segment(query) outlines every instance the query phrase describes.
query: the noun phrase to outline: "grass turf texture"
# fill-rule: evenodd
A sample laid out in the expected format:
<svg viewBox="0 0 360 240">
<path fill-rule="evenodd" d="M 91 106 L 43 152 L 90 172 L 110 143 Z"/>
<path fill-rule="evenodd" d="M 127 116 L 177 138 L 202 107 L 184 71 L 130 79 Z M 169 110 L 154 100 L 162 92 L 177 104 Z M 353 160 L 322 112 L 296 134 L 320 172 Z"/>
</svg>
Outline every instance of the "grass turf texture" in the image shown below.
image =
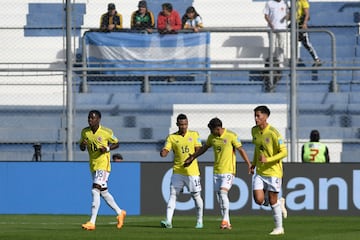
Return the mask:
<svg viewBox="0 0 360 240">
<path fill-rule="evenodd" d="M 220 221 L 218 216 L 204 216 L 204 229 L 195 229 L 195 216 L 175 216 L 173 222 L 173 229 L 166 229 L 160 228 L 161 216 L 128 216 L 125 221 L 124 227 L 120 230 L 116 228 L 116 218 L 109 216 L 98 216 L 98 218 L 95 231 L 86 231 L 81 228 L 81 224 L 88 220 L 88 216 L 56 215 L 0 215 L 0 239 L 15 240 L 27 240 L 31 239 L 38 240 L 64 240 L 73 239 L 80 240 L 84 239 L 89 240 L 124 239 L 129 240 L 154 239 L 159 240 L 163 239 L 170 240 L 203 240 L 222 239 L 226 240 L 239 239 L 281 239 L 302 240 L 306 239 L 317 240 L 349 240 L 358 239 L 360 234 L 360 217 L 329 217 L 307 216 L 290 216 L 284 221 L 285 235 L 279 236 L 268 236 L 273 227 L 272 215 L 264 216 L 231 216 L 233 230 L 219 230 Z"/>
</svg>

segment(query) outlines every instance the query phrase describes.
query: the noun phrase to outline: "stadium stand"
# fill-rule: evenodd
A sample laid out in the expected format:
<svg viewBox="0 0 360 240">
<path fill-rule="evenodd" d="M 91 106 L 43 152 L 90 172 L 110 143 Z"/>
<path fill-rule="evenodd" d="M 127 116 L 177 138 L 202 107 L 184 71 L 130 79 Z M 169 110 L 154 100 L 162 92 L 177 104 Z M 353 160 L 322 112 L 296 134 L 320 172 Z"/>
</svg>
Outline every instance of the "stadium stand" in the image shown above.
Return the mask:
<svg viewBox="0 0 360 240">
<path fill-rule="evenodd" d="M 183 104 L 191 105 L 216 104 L 289 104 L 290 79 L 288 71 L 283 71 L 283 76 L 274 93 L 264 93 L 262 79 L 252 77 L 250 72 L 246 72 L 224 75 L 217 73 L 212 74 L 212 93 L 204 93 L 204 80 L 170 82 L 151 80 L 151 93 L 142 93 L 142 81 L 107 82 L 107 85 L 95 81 L 89 83 L 89 93 L 75 93 L 75 111 L 74 128 L 75 140 L 79 139 L 81 128 L 87 125 L 87 114 L 90 109 L 100 109 L 104 115 L 102 123 L 114 129 L 121 142 L 120 150 L 126 161 L 159 161 L 159 151 L 167 134 L 174 129 L 174 118 L 178 112 L 174 111 L 174 105 Z M 360 111 L 358 107 L 360 100 L 360 74 L 355 71 L 337 71 L 340 92 L 334 93 L 329 91 L 333 72 L 327 71 L 312 72 L 298 71 L 298 137 L 304 142 L 313 128 L 320 129 L 322 138 L 330 144 L 335 143 L 330 149 L 336 161 L 348 162 L 355 161 L 352 154 L 359 146 L 351 141 L 360 139 Z M 0 146 L 1 152 L 0 161 L 14 160 L 25 161 L 32 161 L 33 143 L 41 142 L 44 161 L 61 161 L 66 159 L 64 140 L 66 139 L 66 120 L 61 97 L 54 103 L 55 107 L 41 107 L 39 102 L 30 97 L 24 100 L 17 100 L 17 107 L 7 106 L 1 110 Z M 58 63 L 64 60 L 63 40 L 64 30 L 53 31 L 44 29 L 37 31 L 29 31 L 25 28 L 40 27 L 44 28 L 62 26 L 63 22 L 63 5 L 51 1 L 40 3 L 30 1 L 27 9 L 17 8 L 20 21 L 25 30 L 21 34 L 13 33 L 9 36 L 3 37 L 4 55 L 9 56 L 9 61 L 19 61 L 19 56 L 12 55 L 11 48 L 5 48 L 15 37 L 34 46 L 30 55 L 21 56 L 22 61 L 31 61 L 33 55 L 43 52 L 39 59 L 45 62 Z M 312 2 L 311 28 L 326 28 L 336 35 L 336 46 L 337 64 L 342 66 L 359 60 L 360 39 L 354 14 L 358 9 L 344 6 L 347 2 Z M 221 2 L 227 14 L 218 11 L 219 0 L 206 0 L 184 1 L 177 0 L 172 2 L 177 10 L 183 12 L 187 6 L 193 4 L 201 14 L 207 26 L 222 28 L 225 22 L 228 27 L 249 27 L 247 23 L 238 19 L 254 18 L 253 27 L 264 27 L 262 9 L 265 1 L 254 1 L 248 0 L 241 4 L 235 0 Z M 75 26 L 89 29 L 98 27 L 100 14 L 106 9 L 106 3 L 97 1 L 79 1 L 75 8 Z M 243 36 L 219 36 L 218 40 L 214 39 L 213 48 L 221 47 L 219 51 L 231 60 L 239 51 L 239 39 L 245 40 Z M 267 47 L 267 37 L 263 33 L 251 37 L 246 41 L 261 44 L 241 53 L 242 59 L 263 60 Z M 331 63 L 330 39 L 328 35 L 321 33 L 311 33 L 312 42 L 327 67 Z M 128 27 L 130 15 L 136 5 L 136 1 L 116 3 L 124 17 L 124 26 Z M 249 137 L 248 126 L 245 128 L 229 125 L 245 136 L 244 147 L 252 157 L 252 147 Z M 54 96 L 54 92 L 61 93 L 64 87 L 60 84 L 55 91 L 32 89 L 28 93 L 47 94 L 50 98 Z M 75 160 L 87 161 L 87 154 L 79 151 L 75 143 Z M 156 15 L 160 9 L 161 1 L 149 1 L 149 6 Z M 300 56 L 305 64 L 309 65 L 313 61 L 301 47 Z M 54 19 L 43 24 L 44 12 L 54 12 Z M 78 50 L 81 46 L 80 36 L 85 32 L 76 32 L 75 45 Z M 26 93 L 16 94 L 16 90 L 1 90 L 20 99 Z M 207 132 L 206 125 L 194 125 L 205 137 Z M 5 10 L 0 10 L 0 19 L 6 19 L 12 14 Z M 37 45 L 38 38 L 42 38 L 48 45 L 41 46 Z M 217 51 L 212 51 L 216 60 L 224 59 Z M 290 138 L 285 123 L 283 132 L 286 138 Z M 0 99 L 2 106 L 8 105 L 2 95 Z M 211 153 L 199 160 L 211 160 Z M 77 90 L 80 89 L 81 79 L 77 79 Z M 32 107 L 25 107 L 25 102 L 34 103 Z M 39 78 L 33 77 L 28 82 L 37 82 Z M 252 8 L 243 8 L 244 4 L 251 4 Z M 62 77 L 58 77 L 56 81 L 62 83 Z M 11 3 L 18 7 L 18 1 Z M 224 20 L 219 22 L 216 16 Z M 171 161 L 169 156 L 165 161 Z M 247 121 L 253 122 L 252 118 Z"/>
<path fill-rule="evenodd" d="M 26 25 L 24 31 L 25 36 L 64 36 L 64 29 L 63 27 L 66 20 L 66 13 L 63 4 L 59 3 L 29 3 L 28 12 L 26 16 Z M 83 17 L 86 12 L 86 7 L 84 3 L 82 4 L 73 4 L 72 11 L 72 26 L 74 27 L 76 35 L 80 36 L 81 32 L 80 29 L 83 24 Z M 51 17 L 49 17 L 49 13 L 51 13 Z"/>
</svg>

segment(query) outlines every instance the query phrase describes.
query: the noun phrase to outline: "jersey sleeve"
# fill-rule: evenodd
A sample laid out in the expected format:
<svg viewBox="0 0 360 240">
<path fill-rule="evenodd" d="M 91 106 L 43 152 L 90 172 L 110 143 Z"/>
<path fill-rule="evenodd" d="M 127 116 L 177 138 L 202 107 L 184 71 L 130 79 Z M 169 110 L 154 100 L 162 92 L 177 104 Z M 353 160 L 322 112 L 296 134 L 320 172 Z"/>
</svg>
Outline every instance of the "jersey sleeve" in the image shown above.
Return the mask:
<svg viewBox="0 0 360 240">
<path fill-rule="evenodd" d="M 267 161 L 270 162 L 278 161 L 286 157 L 287 155 L 287 149 L 284 140 L 281 135 L 277 133 L 277 134 L 272 135 L 274 136 L 274 140 L 273 140 L 275 145 L 275 149 L 279 150 L 272 156 L 267 158 Z"/>
<path fill-rule="evenodd" d="M 232 142 L 233 140 L 233 146 L 236 148 L 238 148 L 242 146 L 242 145 L 240 137 L 236 134 L 235 133 Z"/>
<path fill-rule="evenodd" d="M 114 135 L 113 131 L 110 130 L 110 134 L 109 143 L 115 144 L 119 142 L 118 138 Z"/>
<path fill-rule="evenodd" d="M 195 138 L 195 147 L 202 147 L 202 144 L 199 133 L 198 132 L 194 132 Z"/>
<path fill-rule="evenodd" d="M 172 148 L 171 136 L 170 134 L 167 138 L 165 143 L 163 149 L 167 149 L 165 150 L 170 151 Z"/>
<path fill-rule="evenodd" d="M 81 132 L 81 134 L 80 138 L 79 143 L 82 143 L 86 138 L 85 134 L 85 130 L 84 128 Z"/>
</svg>

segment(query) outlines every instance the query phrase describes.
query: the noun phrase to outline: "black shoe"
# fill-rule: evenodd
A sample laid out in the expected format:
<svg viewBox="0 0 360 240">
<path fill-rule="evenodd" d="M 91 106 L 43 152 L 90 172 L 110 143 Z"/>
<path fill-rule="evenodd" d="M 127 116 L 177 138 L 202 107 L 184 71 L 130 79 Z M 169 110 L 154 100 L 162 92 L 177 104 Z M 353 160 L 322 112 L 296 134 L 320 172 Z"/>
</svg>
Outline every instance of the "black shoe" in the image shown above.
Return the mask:
<svg viewBox="0 0 360 240">
<path fill-rule="evenodd" d="M 311 66 L 315 67 L 319 67 L 322 66 L 322 63 L 320 59 L 316 59 L 313 65 Z"/>
</svg>

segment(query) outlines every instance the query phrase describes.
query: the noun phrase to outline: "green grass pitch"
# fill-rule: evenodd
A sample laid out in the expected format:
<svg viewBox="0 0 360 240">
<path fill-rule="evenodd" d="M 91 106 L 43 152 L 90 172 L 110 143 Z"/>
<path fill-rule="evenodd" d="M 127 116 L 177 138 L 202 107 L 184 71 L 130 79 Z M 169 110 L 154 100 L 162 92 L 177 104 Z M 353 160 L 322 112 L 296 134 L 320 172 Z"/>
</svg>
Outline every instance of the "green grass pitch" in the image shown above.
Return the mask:
<svg viewBox="0 0 360 240">
<path fill-rule="evenodd" d="M 0 215 L 0 239 L 13 240 L 27 240 L 31 239 L 38 240 L 86 240 L 104 240 L 109 239 L 140 240 L 144 239 L 169 240 L 226 240 L 239 239 L 243 240 L 272 239 L 279 239 L 302 240 L 306 239 L 317 240 L 352 240 L 359 239 L 360 233 L 360 217 L 330 217 L 308 216 L 290 216 L 284 220 L 285 235 L 279 236 L 268 236 L 273 227 L 272 215 L 263 216 L 231 216 L 233 230 L 219 230 L 220 221 L 219 216 L 204 216 L 204 229 L 195 229 L 195 216 L 174 216 L 172 229 L 164 229 L 160 228 L 160 222 L 163 216 L 128 216 L 125 221 L 124 227 L 120 230 L 116 228 L 116 218 L 111 216 L 98 216 L 97 223 L 95 231 L 86 231 L 81 228 L 81 224 L 88 220 L 88 216 L 62 215 Z"/>
</svg>

